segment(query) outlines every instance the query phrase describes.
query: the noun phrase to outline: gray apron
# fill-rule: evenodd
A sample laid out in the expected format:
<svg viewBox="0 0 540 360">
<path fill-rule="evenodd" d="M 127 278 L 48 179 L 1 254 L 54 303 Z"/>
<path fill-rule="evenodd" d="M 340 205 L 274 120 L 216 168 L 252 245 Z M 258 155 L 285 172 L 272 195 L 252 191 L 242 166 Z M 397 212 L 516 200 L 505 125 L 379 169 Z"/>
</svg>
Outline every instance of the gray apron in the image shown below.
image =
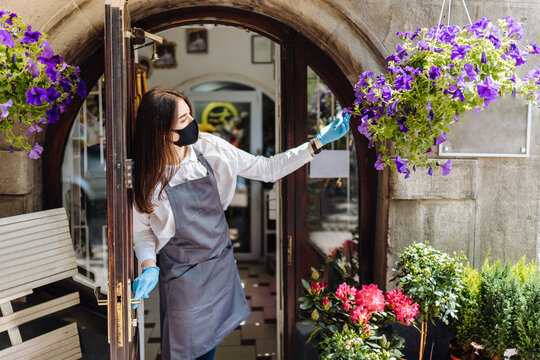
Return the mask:
<svg viewBox="0 0 540 360">
<path fill-rule="evenodd" d="M 175 234 L 161 250 L 158 259 L 158 265 L 161 269 L 159 277 L 161 335 L 161 359 L 166 360 L 191 360 L 207 353 L 215 347 L 233 330 L 248 317 L 250 312 L 240 280 L 229 235 L 229 228 L 222 208 L 215 177 L 212 168 L 202 154 L 196 151 L 197 157 L 207 170 L 208 174 L 204 177 L 173 186 L 167 185 L 165 190 L 171 205 L 176 227 Z"/>
</svg>

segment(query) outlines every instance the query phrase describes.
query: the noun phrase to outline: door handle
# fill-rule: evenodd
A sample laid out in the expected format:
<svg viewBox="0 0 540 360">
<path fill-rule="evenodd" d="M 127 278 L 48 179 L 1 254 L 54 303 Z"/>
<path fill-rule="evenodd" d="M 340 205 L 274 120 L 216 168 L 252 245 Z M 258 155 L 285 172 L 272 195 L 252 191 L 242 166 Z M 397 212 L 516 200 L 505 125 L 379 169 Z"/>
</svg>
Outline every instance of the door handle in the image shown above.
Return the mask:
<svg viewBox="0 0 540 360">
<path fill-rule="evenodd" d="M 123 348 L 123 340 L 122 335 L 124 332 L 123 311 L 122 306 L 123 303 L 121 293 L 122 295 L 122 283 L 118 282 L 116 288 L 116 293 L 121 295 L 117 295 L 117 300 L 115 303 L 114 309 L 110 309 L 108 305 L 109 304 L 108 297 L 101 294 L 101 287 L 97 286 L 94 291 L 98 306 L 107 306 L 107 310 L 108 316 L 111 316 L 111 311 L 115 311 L 116 313 L 118 337 L 118 346 Z M 134 304 L 140 304 L 140 300 L 135 300 L 131 299 L 131 282 L 128 278 L 128 302 L 129 304 L 127 310 L 128 314 L 128 341 L 132 342 L 132 328 L 137 326 L 136 318 L 131 321 L 131 306 Z M 108 341 L 110 344 L 110 329 L 108 329 Z"/>
</svg>

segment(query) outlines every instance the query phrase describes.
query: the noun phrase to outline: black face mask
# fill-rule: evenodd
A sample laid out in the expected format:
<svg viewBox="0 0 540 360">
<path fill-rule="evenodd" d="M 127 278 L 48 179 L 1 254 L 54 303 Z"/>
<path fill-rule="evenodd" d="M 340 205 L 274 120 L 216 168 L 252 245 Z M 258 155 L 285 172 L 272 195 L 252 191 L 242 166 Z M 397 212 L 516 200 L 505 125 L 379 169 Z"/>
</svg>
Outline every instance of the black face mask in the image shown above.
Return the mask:
<svg viewBox="0 0 540 360">
<path fill-rule="evenodd" d="M 179 140 L 174 142 L 174 144 L 180 147 L 193 144 L 197 141 L 199 133 L 198 125 L 196 120 L 192 120 L 185 128 L 177 130 L 172 130 L 180 136 Z"/>
</svg>

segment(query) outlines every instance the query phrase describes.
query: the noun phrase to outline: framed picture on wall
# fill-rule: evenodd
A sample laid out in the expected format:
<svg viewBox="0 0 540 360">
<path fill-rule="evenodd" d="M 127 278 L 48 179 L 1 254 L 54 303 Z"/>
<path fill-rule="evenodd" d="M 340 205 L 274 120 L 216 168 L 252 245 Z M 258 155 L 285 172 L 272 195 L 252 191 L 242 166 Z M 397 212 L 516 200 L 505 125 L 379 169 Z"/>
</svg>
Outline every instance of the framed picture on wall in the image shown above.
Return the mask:
<svg viewBox="0 0 540 360">
<path fill-rule="evenodd" d="M 177 68 L 176 53 L 176 43 L 165 41 L 161 44 L 157 44 L 157 54 L 159 59 L 154 62 L 153 65 L 156 68 Z"/>
<path fill-rule="evenodd" d="M 273 48 L 272 41 L 268 38 L 264 36 L 260 35 L 253 35 L 251 38 L 251 55 L 253 64 L 268 64 L 273 62 Z"/>
<path fill-rule="evenodd" d="M 192 28 L 187 30 L 186 35 L 187 53 L 208 53 L 208 39 L 207 30 L 203 28 Z"/>
</svg>

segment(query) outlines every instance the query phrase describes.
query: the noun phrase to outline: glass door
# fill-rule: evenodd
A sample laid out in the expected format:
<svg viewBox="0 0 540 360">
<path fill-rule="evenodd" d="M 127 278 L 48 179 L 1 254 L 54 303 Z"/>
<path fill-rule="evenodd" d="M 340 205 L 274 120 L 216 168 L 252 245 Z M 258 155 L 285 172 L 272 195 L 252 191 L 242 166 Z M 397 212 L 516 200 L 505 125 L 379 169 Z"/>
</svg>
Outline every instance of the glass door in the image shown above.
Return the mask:
<svg viewBox="0 0 540 360">
<path fill-rule="evenodd" d="M 198 122 L 202 131 L 211 133 L 224 139 L 240 149 L 255 155 L 262 155 L 262 120 L 261 93 L 253 90 L 239 91 L 192 91 L 185 93 L 193 104 L 194 115 Z M 235 250 L 235 256 L 240 260 L 255 260 L 261 256 L 262 229 L 262 184 L 257 181 L 253 181 L 238 177 L 234 196 L 226 212 L 226 216 L 230 229 L 230 234 Z"/>
</svg>

